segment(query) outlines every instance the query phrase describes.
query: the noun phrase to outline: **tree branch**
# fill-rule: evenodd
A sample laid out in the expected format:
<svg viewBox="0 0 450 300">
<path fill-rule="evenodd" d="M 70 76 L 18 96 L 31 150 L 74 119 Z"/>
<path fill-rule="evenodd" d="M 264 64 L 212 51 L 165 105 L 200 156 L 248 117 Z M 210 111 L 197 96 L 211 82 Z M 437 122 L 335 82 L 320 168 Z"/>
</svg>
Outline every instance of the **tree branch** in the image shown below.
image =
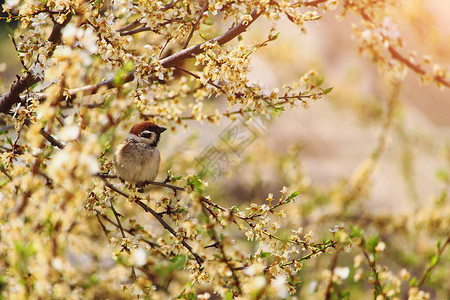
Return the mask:
<svg viewBox="0 0 450 300">
<path fill-rule="evenodd" d="M 186 241 L 184 241 L 166 221 L 155 211 L 149 207 L 145 204 L 139 199 L 132 200 L 136 203 L 145 211 L 149 213 L 155 217 L 161 225 L 180 241 L 181 244 L 193 255 L 199 266 L 202 266 L 204 259 L 199 256 Z M 130 195 L 120 190 L 104 178 L 100 176 L 100 177 L 107 187 L 128 199 L 130 198 Z"/>
<path fill-rule="evenodd" d="M 165 182 L 146 181 L 142 184 L 145 186 L 146 185 L 153 185 L 165 187 L 171 189 L 175 191 L 183 191 L 186 190 L 182 187 L 177 186 L 169 184 L 168 184 Z M 112 178 L 117 178 L 117 176 L 113 174 L 109 174 L 97 173 L 96 176 L 103 178 L 101 179 Z"/>
<path fill-rule="evenodd" d="M 210 43 L 216 43 L 222 45 L 230 41 L 247 30 L 247 29 L 263 12 L 255 9 L 249 14 L 253 17 L 251 21 L 242 21 L 220 36 L 219 36 L 208 41 Z M 107 80 L 94 84 L 69 90 L 69 97 L 75 97 L 76 94 L 84 92 L 86 96 L 94 94 L 101 88 L 105 86 L 108 90 L 134 80 L 135 71 L 131 71 L 122 81 L 121 84 L 117 84 L 114 79 Z M 196 55 L 205 51 L 201 46 L 207 42 L 203 42 L 180 51 L 172 55 L 160 60 L 161 65 L 166 68 L 176 66 L 185 59 L 194 57 Z M 46 95 L 39 95 L 40 99 L 45 99 Z"/>
<path fill-rule="evenodd" d="M 10 91 L 0 96 L 0 112 L 7 114 L 13 105 L 20 101 L 19 95 L 24 91 L 41 80 L 38 76 L 32 73 L 29 69 L 25 74 L 17 79 L 11 86 Z M 64 27 L 70 22 L 72 16 L 69 12 L 66 17 L 66 19 L 61 23 L 55 22 L 51 33 L 48 40 L 53 46 L 49 53 L 48 52 L 48 57 L 51 57 L 56 46 L 61 43 L 61 32 Z M 37 59 L 34 65 L 40 63 Z"/>
<path fill-rule="evenodd" d="M 200 22 L 202 18 L 204 13 L 208 10 L 208 6 L 209 4 L 207 0 L 205 1 L 204 1 L 202 9 L 195 22 L 192 26 L 191 30 L 187 38 L 183 47 L 183 49 L 187 48 L 191 39 L 196 28 Z"/>
</svg>

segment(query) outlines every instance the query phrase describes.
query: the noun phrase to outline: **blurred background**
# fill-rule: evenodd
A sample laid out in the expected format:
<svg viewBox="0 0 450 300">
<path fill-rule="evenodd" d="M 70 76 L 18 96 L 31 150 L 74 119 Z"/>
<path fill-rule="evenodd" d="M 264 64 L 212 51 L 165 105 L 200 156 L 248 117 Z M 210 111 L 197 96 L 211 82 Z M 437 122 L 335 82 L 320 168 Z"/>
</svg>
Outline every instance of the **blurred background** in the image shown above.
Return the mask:
<svg viewBox="0 0 450 300">
<path fill-rule="evenodd" d="M 260 82 L 269 89 L 282 86 L 298 79 L 307 71 L 313 67 L 325 80 L 323 87 L 333 87 L 333 91 L 328 96 L 310 105 L 309 109 L 298 107 L 284 112 L 282 116 L 265 122 L 263 131 L 258 133 L 258 138 L 233 161 L 232 173 L 220 178 L 227 180 L 224 184 L 233 186 L 237 197 L 241 198 L 243 190 L 251 194 L 235 172 L 245 172 L 249 169 L 248 161 L 255 151 L 262 150 L 275 156 L 284 155 L 297 149 L 300 153 L 295 162 L 305 175 L 303 179 L 319 187 L 328 187 L 343 178 L 351 177 L 365 159 L 369 157 L 377 145 L 385 117 L 390 95 L 389 81 L 377 70 L 377 66 L 358 52 L 358 42 L 352 36 L 352 23 L 361 21 L 350 15 L 342 18 L 339 9 L 324 14 L 323 20 L 306 23 L 307 34 L 302 33 L 297 27 L 286 20 L 280 20 L 276 23 L 261 19 L 243 36 L 251 41 L 264 40 L 272 26 L 281 32 L 278 39 L 267 47 L 260 49 L 253 58 L 250 80 Z M 421 84 L 417 75 L 410 70 L 399 90 L 399 104 L 395 113 L 396 124 L 389 135 L 385 150 L 374 172 L 370 198 L 367 202 L 370 208 L 380 212 L 400 211 L 412 204 L 427 203 L 442 185 L 436 180 L 436 171 L 445 167 L 444 148 L 450 137 L 450 91 L 445 88 L 439 89 L 433 83 Z M 417 56 L 428 55 L 442 66 L 450 65 L 450 28 L 448 20 L 450 5 L 444 5 L 442 1 L 410 1 L 398 8 L 397 14 L 390 17 L 397 26 L 405 44 L 403 49 L 417 51 Z M 2 22 L 0 28 L 0 90 L 4 93 L 22 69 L 9 35 L 16 24 Z M 191 121 L 187 132 L 180 133 L 181 137 L 193 135 L 200 136 L 197 147 L 189 150 L 195 158 L 204 148 L 218 140 L 221 132 L 231 123 L 225 120 L 216 128 Z M 272 171 L 262 179 L 260 192 L 254 195 L 254 200 L 283 184 Z M 179 145 L 166 145 L 172 154 Z M 169 161 L 162 169 L 174 168 Z"/>
<path fill-rule="evenodd" d="M 449 189 L 448 171 L 450 166 L 450 90 L 431 83 L 422 84 L 418 76 L 410 71 L 403 82 L 394 84 L 373 62 L 358 51 L 358 42 L 353 36 L 352 24 L 362 22 L 354 14 L 342 18 L 339 8 L 335 11 L 326 12 L 322 20 L 306 23 L 307 35 L 283 18 L 276 22 L 259 19 L 242 37 L 249 42 L 266 40 L 270 27 L 275 27 L 280 33 L 277 40 L 258 50 L 253 57 L 249 82 L 259 82 L 268 89 L 282 86 L 298 80 L 307 70 L 314 69 L 324 78 L 323 88 L 333 87 L 332 92 L 323 98 L 311 103 L 307 109 L 299 106 L 274 115 L 270 120 L 254 120 L 248 123 L 223 118 L 219 126 L 189 120 L 185 131 L 176 132 L 177 138 L 169 138 L 165 132 L 161 141 L 162 162 L 158 179 L 164 180 L 167 170 L 172 169 L 175 176 L 201 172 L 203 168 L 200 157 L 212 147 L 220 148 L 227 157 L 219 173 L 205 175 L 204 179 L 209 182 L 208 192 L 214 200 L 227 207 L 245 205 L 249 202 L 263 203 L 270 192 L 276 200 L 283 186 L 287 186 L 290 192 L 297 190 L 301 191 L 298 202 L 288 208 L 295 219 L 285 220 L 282 234 L 288 235 L 294 226 L 302 226 L 317 233 L 318 240 L 329 236 L 328 228 L 343 221 L 350 223 L 370 223 L 373 219 L 357 220 L 361 216 L 390 216 L 386 224 L 377 219 L 366 227 L 373 225 L 386 241 L 390 239 L 395 255 L 386 255 L 386 260 L 396 260 L 392 269 L 396 271 L 415 262 L 412 274 L 421 274 L 426 263 L 421 251 L 428 254 L 434 251 L 436 237 L 420 232 L 429 242 L 425 247 L 417 237 L 411 238 L 407 229 L 396 237 L 397 224 L 392 225 L 391 231 L 383 231 L 396 216 L 402 214 L 407 218 L 422 210 L 421 218 L 429 217 L 425 208 L 435 205 Z M 405 55 L 416 50 L 418 58 L 427 55 L 442 66 L 450 66 L 450 6 L 447 1 L 425 1 L 411 0 L 401 4 L 390 18 L 396 24 L 404 43 L 403 50 Z M 15 25 L 2 22 L 0 28 L 0 92 L 4 93 L 22 70 L 9 34 Z M 248 139 L 237 151 L 227 148 L 223 138 L 234 130 L 242 130 Z M 447 204 L 442 210 L 435 210 L 443 214 L 440 230 L 430 230 L 439 238 L 444 237 Z M 356 193 L 357 204 L 351 212 L 347 211 L 352 193 Z M 325 259 L 317 263 L 316 270 L 326 269 L 330 261 Z M 224 98 L 205 104 L 225 108 Z M 446 280 L 448 271 L 443 270 L 436 281 L 439 285 Z M 139 118 L 137 113 L 123 123 L 134 124 Z M 410 237 L 412 247 L 402 245 L 394 247 Z M 311 280 L 322 275 L 311 276 L 305 266 L 306 279 Z M 116 133 L 118 142 L 126 135 L 125 131 Z M 351 265 L 351 258 L 345 257 L 342 265 Z M 238 232 L 235 239 L 243 239 L 242 233 Z M 163 232 L 163 228 L 155 225 L 157 231 Z M 441 295 L 450 289 L 447 284 Z"/>
</svg>

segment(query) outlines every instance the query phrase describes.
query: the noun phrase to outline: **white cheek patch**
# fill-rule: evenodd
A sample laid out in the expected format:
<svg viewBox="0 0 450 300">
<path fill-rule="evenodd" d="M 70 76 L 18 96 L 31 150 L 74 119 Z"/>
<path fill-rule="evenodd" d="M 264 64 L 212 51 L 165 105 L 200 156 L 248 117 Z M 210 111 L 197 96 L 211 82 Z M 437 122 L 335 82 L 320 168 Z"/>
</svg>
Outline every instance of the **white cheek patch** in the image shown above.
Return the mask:
<svg viewBox="0 0 450 300">
<path fill-rule="evenodd" d="M 140 138 L 142 142 L 150 144 L 154 143 L 156 140 L 156 133 L 152 132 L 150 132 L 148 137 L 148 134 L 146 137 L 142 137 Z"/>
<path fill-rule="evenodd" d="M 157 137 L 157 134 L 154 132 L 147 132 L 146 137 L 138 136 L 133 134 L 129 134 L 128 139 L 138 142 L 147 144 L 151 144 L 155 142 Z"/>
</svg>

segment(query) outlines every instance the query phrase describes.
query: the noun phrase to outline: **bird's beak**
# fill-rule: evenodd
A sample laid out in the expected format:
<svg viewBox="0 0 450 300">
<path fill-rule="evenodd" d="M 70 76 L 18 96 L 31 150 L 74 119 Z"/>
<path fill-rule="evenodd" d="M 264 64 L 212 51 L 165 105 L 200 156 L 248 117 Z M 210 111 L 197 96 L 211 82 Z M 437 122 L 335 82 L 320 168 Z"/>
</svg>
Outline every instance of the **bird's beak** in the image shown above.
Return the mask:
<svg viewBox="0 0 450 300">
<path fill-rule="evenodd" d="M 159 134 L 167 130 L 167 128 L 163 127 L 158 127 L 156 131 L 158 132 L 156 133 L 160 133 Z"/>
</svg>

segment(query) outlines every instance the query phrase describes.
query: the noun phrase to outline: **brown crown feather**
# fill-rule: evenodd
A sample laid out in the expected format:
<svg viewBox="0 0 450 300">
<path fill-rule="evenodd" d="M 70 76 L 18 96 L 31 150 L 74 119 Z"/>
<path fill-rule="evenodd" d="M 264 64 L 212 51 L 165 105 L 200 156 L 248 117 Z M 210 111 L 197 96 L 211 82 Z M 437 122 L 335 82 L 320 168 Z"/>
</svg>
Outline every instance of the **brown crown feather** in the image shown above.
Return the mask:
<svg viewBox="0 0 450 300">
<path fill-rule="evenodd" d="M 131 134 L 137 135 L 143 131 L 146 130 L 154 131 L 159 133 L 165 130 L 165 128 L 164 127 L 160 127 L 156 124 L 152 122 L 148 121 L 143 121 L 133 126 L 130 131 Z"/>
</svg>

